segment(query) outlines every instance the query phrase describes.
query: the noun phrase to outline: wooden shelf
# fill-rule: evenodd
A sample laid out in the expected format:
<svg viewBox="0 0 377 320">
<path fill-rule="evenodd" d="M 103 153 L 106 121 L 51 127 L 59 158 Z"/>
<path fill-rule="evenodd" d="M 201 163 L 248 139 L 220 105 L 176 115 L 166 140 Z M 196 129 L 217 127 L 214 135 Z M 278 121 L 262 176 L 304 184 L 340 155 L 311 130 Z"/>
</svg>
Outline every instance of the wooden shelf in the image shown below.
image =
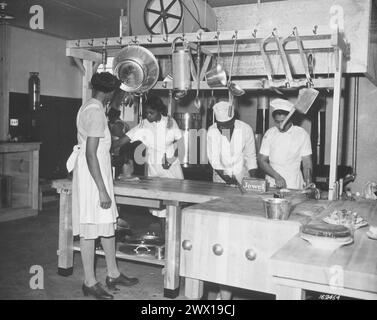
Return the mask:
<svg viewBox="0 0 377 320">
<path fill-rule="evenodd" d="M 164 267 L 165 265 L 165 260 L 159 260 L 154 257 L 131 255 L 126 254 L 118 250 L 120 244 L 118 242 L 117 247 L 116 254 L 116 258 L 118 258 L 124 260 L 135 261 L 145 263 L 162 266 Z M 73 245 L 73 250 L 76 251 L 80 251 L 79 241 L 75 241 Z M 105 254 L 103 250 L 96 250 L 96 254 L 99 255 L 104 256 Z"/>
<path fill-rule="evenodd" d="M 35 151 L 40 149 L 41 142 L 0 142 L 0 153 L 22 152 Z"/>
<path fill-rule="evenodd" d="M 4 208 L 0 209 L 0 222 L 4 222 L 19 219 L 31 217 L 34 217 L 38 215 L 38 211 L 39 210 L 30 208 L 24 207 L 26 208 Z"/>
<path fill-rule="evenodd" d="M 208 44 L 216 44 L 218 36 L 221 43 L 228 42 L 232 42 L 237 31 L 237 40 L 241 42 L 246 42 L 258 44 L 264 40 L 264 38 L 254 37 L 253 30 L 233 30 L 231 31 L 220 31 L 219 34 L 217 32 L 187 33 L 184 34 L 180 33 L 165 35 L 142 35 L 122 37 L 97 38 L 69 40 L 65 43 L 67 48 L 94 50 L 102 51 L 105 42 L 106 44 L 106 48 L 121 48 L 130 44 L 136 44 L 148 47 L 159 46 L 171 46 L 173 39 L 184 36 L 185 40 L 189 42 Z M 305 34 L 300 38 L 306 41 L 318 41 L 318 48 L 328 47 L 331 34 L 326 33 L 324 34 L 311 35 Z"/>
<path fill-rule="evenodd" d="M 263 80 L 234 80 L 234 82 L 240 86 L 245 90 L 267 90 L 272 89 L 273 85 L 270 85 L 269 81 L 267 79 Z M 313 80 L 314 88 L 321 89 L 332 89 L 334 86 L 334 78 L 315 78 Z M 158 81 L 152 90 L 173 90 L 172 82 Z M 306 86 L 306 79 L 297 79 L 293 85 L 289 88 L 278 87 L 278 89 L 287 90 L 292 89 L 298 89 Z M 209 87 L 206 81 L 200 81 L 200 90 L 212 90 L 216 91 L 221 90 L 228 90 L 228 87 Z M 192 90 L 196 90 L 196 82 L 193 80 L 191 86 Z"/>
</svg>

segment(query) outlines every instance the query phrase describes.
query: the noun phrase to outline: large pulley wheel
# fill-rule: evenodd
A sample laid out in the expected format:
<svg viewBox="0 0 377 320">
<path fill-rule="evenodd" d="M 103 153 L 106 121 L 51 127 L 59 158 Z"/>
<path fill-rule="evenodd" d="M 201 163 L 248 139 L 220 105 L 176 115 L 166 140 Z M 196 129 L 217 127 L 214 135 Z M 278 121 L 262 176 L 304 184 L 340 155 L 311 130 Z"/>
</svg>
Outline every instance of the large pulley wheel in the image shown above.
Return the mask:
<svg viewBox="0 0 377 320">
<path fill-rule="evenodd" d="M 183 9 L 180 0 L 148 0 L 148 1 L 144 9 L 144 22 L 147 29 L 151 34 L 168 34 L 173 33 L 177 29 L 180 24 L 182 20 L 183 14 Z"/>
</svg>

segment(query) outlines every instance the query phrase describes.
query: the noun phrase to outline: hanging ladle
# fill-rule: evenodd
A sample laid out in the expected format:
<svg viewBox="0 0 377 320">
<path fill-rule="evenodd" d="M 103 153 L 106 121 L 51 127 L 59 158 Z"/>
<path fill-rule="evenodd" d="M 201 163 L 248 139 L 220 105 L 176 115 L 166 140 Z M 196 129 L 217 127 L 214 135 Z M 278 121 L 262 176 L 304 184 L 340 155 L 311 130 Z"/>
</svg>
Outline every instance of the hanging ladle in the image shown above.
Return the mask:
<svg viewBox="0 0 377 320">
<path fill-rule="evenodd" d="M 233 50 L 229 76 L 228 85 L 227 83 L 228 88 L 232 94 L 232 95 L 237 96 L 241 96 L 246 93 L 245 92 L 239 85 L 231 81 L 233 69 L 234 57 L 236 48 L 237 36 L 237 31 L 234 36 Z"/>
<path fill-rule="evenodd" d="M 196 97 L 194 103 L 195 107 L 199 110 L 201 107 L 201 102 L 199 97 L 200 87 L 200 42 L 198 42 L 197 47 L 197 66 L 196 71 L 197 77 L 196 75 L 197 85 L 197 90 Z"/>
</svg>

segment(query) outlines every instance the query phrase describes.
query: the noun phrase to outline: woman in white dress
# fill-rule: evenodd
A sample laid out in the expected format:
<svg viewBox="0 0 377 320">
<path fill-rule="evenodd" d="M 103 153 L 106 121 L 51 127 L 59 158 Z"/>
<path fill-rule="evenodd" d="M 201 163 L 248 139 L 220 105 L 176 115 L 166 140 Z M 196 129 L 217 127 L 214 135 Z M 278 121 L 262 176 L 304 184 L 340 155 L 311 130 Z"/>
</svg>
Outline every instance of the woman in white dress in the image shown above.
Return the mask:
<svg viewBox="0 0 377 320">
<path fill-rule="evenodd" d="M 146 161 L 148 168 L 148 177 L 156 177 L 176 179 L 184 179 L 183 174 L 178 155 L 178 151 L 176 142 L 182 138 L 182 133 L 174 119 L 167 115 L 167 109 L 160 97 L 151 94 L 145 101 L 143 106 L 145 118 L 136 126 L 127 132 L 126 135 L 115 142 L 115 146 L 131 142 L 140 141 L 146 146 Z M 162 210 L 151 210 L 152 214 L 160 218 L 166 218 L 166 209 Z M 141 164 L 144 159 L 141 152 L 136 148 L 135 161 Z"/>
<path fill-rule="evenodd" d="M 115 289 L 117 285 L 130 286 L 139 282 L 136 278 L 129 278 L 119 272 L 116 262 L 115 251 L 115 230 L 118 214 L 114 196 L 110 151 L 111 143 L 111 137 L 107 123 L 104 106 L 111 100 L 114 90 L 120 87 L 120 81 L 108 72 L 94 74 L 91 80 L 93 92 L 93 97 L 84 103 L 79 110 L 76 118 L 78 144 L 74 148 L 73 152 L 67 162 L 68 171 L 73 170 L 72 195 L 73 235 L 80 235 L 80 246 L 85 278 L 82 288 L 84 295 L 91 295 L 99 299 L 113 299 L 113 295 L 107 292 L 96 279 L 94 268 L 95 241 L 99 236 L 106 256 L 107 271 L 106 284 L 109 289 Z"/>
</svg>

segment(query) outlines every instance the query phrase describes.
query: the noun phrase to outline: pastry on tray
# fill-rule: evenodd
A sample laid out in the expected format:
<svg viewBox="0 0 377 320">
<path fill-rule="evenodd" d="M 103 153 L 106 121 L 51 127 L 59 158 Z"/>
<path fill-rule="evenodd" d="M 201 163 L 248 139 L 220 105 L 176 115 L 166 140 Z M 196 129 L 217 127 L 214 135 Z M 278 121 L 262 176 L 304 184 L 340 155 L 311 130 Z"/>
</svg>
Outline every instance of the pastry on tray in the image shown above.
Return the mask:
<svg viewBox="0 0 377 320">
<path fill-rule="evenodd" d="M 368 222 L 358 215 L 357 212 L 353 212 L 349 210 L 343 209 L 341 210 L 337 210 L 333 211 L 330 215 L 323 218 L 323 221 L 329 224 L 336 225 L 341 225 L 346 226 L 352 224 L 356 230 L 357 229 L 368 225 Z"/>
</svg>

